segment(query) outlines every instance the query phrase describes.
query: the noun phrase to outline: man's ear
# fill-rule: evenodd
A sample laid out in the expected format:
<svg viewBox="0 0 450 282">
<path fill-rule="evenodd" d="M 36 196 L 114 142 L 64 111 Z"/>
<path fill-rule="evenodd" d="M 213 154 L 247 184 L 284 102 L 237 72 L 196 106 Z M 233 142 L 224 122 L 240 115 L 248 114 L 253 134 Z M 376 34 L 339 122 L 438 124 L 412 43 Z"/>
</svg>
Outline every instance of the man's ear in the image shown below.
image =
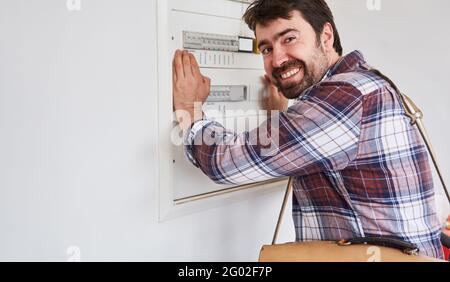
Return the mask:
<svg viewBox="0 0 450 282">
<path fill-rule="evenodd" d="M 326 52 L 334 50 L 334 46 L 333 48 L 334 42 L 334 31 L 332 25 L 328 22 L 326 23 L 325 23 L 321 36 L 321 42 L 322 46 L 324 46 Z"/>
</svg>

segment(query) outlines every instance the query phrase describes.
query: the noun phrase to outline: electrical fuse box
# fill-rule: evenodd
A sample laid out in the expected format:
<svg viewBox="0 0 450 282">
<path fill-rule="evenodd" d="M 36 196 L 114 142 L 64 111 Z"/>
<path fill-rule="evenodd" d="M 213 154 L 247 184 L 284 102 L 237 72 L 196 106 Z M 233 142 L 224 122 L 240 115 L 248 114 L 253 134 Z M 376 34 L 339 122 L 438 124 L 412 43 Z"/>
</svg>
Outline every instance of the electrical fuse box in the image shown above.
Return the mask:
<svg viewBox="0 0 450 282">
<path fill-rule="evenodd" d="M 170 141 L 173 136 L 177 136 L 175 124 L 173 120 L 172 95 L 172 59 L 176 49 L 185 49 L 194 55 L 200 67 L 201 73 L 211 79 L 210 94 L 203 106 L 205 117 L 221 123 L 229 129 L 238 133 L 256 128 L 267 117 L 262 108 L 262 100 L 264 88 L 261 78 L 265 73 L 261 55 L 253 53 L 254 41 L 253 34 L 242 20 L 242 15 L 248 5 L 247 1 L 215 0 L 157 0 L 158 12 L 158 40 L 159 110 L 160 176 L 160 209 L 163 215 L 172 212 L 184 212 L 184 209 L 178 206 L 194 206 L 199 202 L 225 198 L 233 192 L 246 193 L 248 188 L 265 188 L 270 182 L 249 183 L 244 185 L 219 185 L 212 181 L 186 159 L 183 143 Z M 235 124 L 237 129 L 228 128 Z"/>
</svg>

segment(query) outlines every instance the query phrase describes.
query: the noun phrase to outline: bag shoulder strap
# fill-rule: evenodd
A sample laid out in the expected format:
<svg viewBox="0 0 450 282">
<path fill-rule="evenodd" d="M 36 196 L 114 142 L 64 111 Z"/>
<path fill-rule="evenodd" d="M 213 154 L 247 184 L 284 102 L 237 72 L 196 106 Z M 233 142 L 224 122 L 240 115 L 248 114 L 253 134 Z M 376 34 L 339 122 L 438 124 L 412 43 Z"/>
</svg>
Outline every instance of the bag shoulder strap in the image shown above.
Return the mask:
<svg viewBox="0 0 450 282">
<path fill-rule="evenodd" d="M 416 125 L 422 137 L 430 155 L 433 163 L 438 175 L 444 191 L 446 195 L 448 201 L 450 204 L 450 198 L 446 183 L 443 177 L 442 172 L 438 163 L 436 155 L 432 145 L 422 121 L 423 115 L 422 111 L 417 106 L 409 97 L 400 91 L 393 81 L 386 76 L 377 69 L 371 69 L 368 71 L 371 71 L 389 83 L 396 92 L 399 97 L 400 102 L 405 111 L 405 113 L 411 120 L 411 125 Z M 292 193 L 293 185 L 293 178 L 290 176 L 287 186 L 282 205 L 279 215 L 277 223 L 272 242 L 273 246 L 276 242 L 284 213 L 289 197 Z"/>
<path fill-rule="evenodd" d="M 437 156 L 432 145 L 422 120 L 423 114 L 419 107 L 406 95 L 400 91 L 398 87 L 389 78 L 379 71 L 375 69 L 372 69 L 373 72 L 388 82 L 391 86 L 396 92 L 399 96 L 399 100 L 403 107 L 407 116 L 411 119 L 411 125 L 416 125 L 422 137 L 430 155 L 433 163 L 438 175 L 444 191 L 446 195 L 448 202 L 450 202 L 450 198 L 446 183 L 443 176 L 442 171 L 437 160 Z"/>
</svg>

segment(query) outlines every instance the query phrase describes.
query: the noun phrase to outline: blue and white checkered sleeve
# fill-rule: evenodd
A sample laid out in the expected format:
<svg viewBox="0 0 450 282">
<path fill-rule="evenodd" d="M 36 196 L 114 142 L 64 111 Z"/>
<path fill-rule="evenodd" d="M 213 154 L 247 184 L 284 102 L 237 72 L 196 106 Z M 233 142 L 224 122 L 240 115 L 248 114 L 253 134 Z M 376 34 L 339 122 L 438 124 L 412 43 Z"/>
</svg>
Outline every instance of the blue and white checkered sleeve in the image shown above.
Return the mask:
<svg viewBox="0 0 450 282">
<path fill-rule="evenodd" d="M 197 135 L 202 134 L 203 128 L 204 128 L 209 124 L 213 123 L 213 121 L 207 120 L 199 120 L 191 125 L 191 126 L 187 131 L 187 133 L 184 139 L 185 153 L 185 154 L 187 158 L 194 166 L 198 167 L 198 164 L 193 154 L 195 138 Z"/>
<path fill-rule="evenodd" d="M 305 175 L 327 170 L 337 170 L 343 168 L 356 157 L 362 114 L 362 95 L 357 89 L 348 84 L 328 83 L 311 91 L 308 99 L 298 102 L 286 112 L 275 116 L 277 120 L 274 126 L 273 118 L 261 124 L 257 129 L 239 134 L 229 132 L 219 123 L 211 121 L 202 121 L 195 123 L 186 138 L 186 153 L 190 161 L 200 168 L 207 176 L 217 183 L 228 184 L 242 184 L 295 175 Z M 205 139 L 214 140 L 209 144 Z"/>
</svg>

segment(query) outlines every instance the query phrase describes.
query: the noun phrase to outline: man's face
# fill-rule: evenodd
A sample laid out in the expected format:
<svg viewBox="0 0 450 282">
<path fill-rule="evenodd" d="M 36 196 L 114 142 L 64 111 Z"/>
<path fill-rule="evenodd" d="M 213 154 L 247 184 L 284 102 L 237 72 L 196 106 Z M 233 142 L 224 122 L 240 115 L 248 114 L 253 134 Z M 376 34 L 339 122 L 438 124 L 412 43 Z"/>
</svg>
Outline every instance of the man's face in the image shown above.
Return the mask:
<svg viewBox="0 0 450 282">
<path fill-rule="evenodd" d="M 291 99 L 298 97 L 302 92 L 314 84 L 320 81 L 329 67 L 327 58 L 322 43 L 318 40 L 315 32 L 311 25 L 304 19 L 299 11 L 293 11 L 291 19 L 288 20 L 280 18 L 273 21 L 264 26 L 258 24 L 256 27 L 256 35 L 260 52 L 263 56 L 265 70 L 275 84 L 285 97 Z"/>
</svg>

